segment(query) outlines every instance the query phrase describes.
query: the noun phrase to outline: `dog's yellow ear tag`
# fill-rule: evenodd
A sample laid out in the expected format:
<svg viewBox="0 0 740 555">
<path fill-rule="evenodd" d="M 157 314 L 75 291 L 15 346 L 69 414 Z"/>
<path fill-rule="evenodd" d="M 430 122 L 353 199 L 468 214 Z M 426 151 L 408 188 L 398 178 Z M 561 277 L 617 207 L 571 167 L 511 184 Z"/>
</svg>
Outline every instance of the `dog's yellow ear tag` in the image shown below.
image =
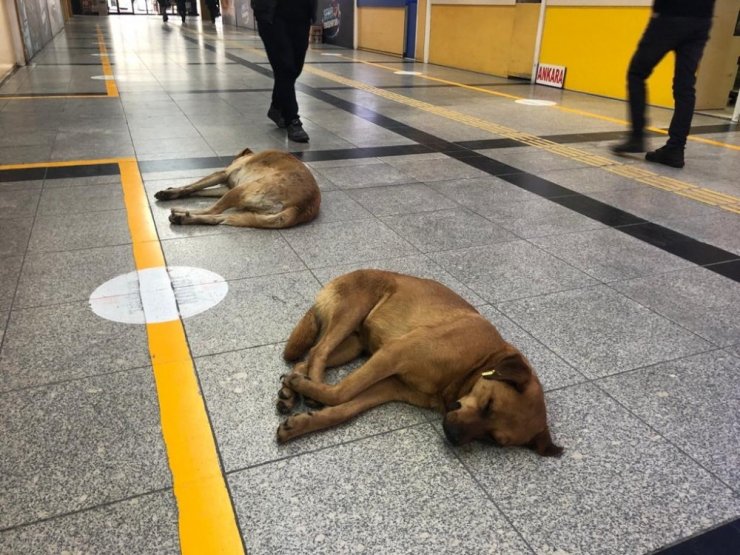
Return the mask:
<svg viewBox="0 0 740 555">
<path fill-rule="evenodd" d="M 496 371 L 497 370 L 493 369 L 482 373 L 482 377 L 490 377 L 494 375 Z"/>
</svg>

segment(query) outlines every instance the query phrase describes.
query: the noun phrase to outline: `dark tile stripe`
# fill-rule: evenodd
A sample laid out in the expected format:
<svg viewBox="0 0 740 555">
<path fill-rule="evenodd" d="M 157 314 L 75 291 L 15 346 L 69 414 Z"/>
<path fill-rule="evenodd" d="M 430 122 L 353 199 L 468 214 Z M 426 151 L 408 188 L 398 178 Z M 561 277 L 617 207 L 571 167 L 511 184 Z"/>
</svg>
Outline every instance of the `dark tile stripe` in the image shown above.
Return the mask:
<svg viewBox="0 0 740 555">
<path fill-rule="evenodd" d="M 107 92 L 75 92 L 53 93 L 32 93 L 16 92 L 18 93 L 6 94 L 0 94 L 0 98 L 20 97 L 18 96 L 27 97 L 57 97 L 80 96 L 107 96 Z"/>
<path fill-rule="evenodd" d="M 653 552 L 656 555 L 737 555 L 740 544 L 740 518 L 700 535 L 672 546 Z"/>
<path fill-rule="evenodd" d="M 299 82 L 297 89 L 308 95 L 414 141 L 433 151 L 441 152 L 455 159 L 568 208 L 580 214 L 628 234 L 665 251 L 737 281 L 737 276 L 724 265 L 718 263 L 739 260 L 740 256 L 697 240 L 665 227 L 647 221 L 632 214 L 490 158 L 398 121 L 365 107 L 331 95 L 323 91 Z M 227 52 L 226 57 L 260 74 L 272 77 L 272 72 L 264 67 Z M 205 48 L 215 52 L 215 47 L 205 43 Z M 196 42 L 193 38 L 185 37 L 189 41 Z"/>
</svg>

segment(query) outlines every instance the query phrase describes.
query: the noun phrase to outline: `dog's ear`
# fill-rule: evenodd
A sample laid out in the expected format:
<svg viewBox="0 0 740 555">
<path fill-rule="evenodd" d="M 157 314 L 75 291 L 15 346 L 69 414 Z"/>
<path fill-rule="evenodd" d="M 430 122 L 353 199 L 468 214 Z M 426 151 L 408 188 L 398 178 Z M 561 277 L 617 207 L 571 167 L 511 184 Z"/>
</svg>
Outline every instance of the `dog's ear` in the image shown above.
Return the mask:
<svg viewBox="0 0 740 555">
<path fill-rule="evenodd" d="M 549 428 L 546 427 L 543 431 L 534 436 L 528 446 L 540 455 L 547 457 L 560 457 L 563 452 L 563 448 L 554 444 L 550 435 Z"/>
<path fill-rule="evenodd" d="M 507 356 L 495 365 L 494 369 L 485 372 L 481 375 L 484 379 L 501 381 L 506 382 L 516 389 L 520 394 L 524 389 L 532 377 L 532 372 L 528 363 L 520 353 L 515 353 Z"/>
<path fill-rule="evenodd" d="M 235 158 L 236 159 L 249 154 L 252 154 L 253 152 L 251 149 L 247 148 L 246 148 L 238 154 L 237 155 Z"/>
</svg>

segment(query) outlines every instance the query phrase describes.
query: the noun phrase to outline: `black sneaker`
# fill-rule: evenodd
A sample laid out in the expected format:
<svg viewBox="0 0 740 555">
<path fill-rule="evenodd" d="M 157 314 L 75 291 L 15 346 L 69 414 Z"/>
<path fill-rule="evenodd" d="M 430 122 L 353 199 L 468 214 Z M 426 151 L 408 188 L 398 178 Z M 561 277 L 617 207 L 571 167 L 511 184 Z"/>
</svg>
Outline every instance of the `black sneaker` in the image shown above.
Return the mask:
<svg viewBox="0 0 740 555">
<path fill-rule="evenodd" d="M 309 141 L 309 137 L 303 128 L 300 119 L 294 119 L 291 123 L 287 125 L 287 130 L 288 138 L 293 141 L 298 142 L 305 143 Z"/>
<path fill-rule="evenodd" d="M 611 149 L 614 154 L 620 155 L 628 153 L 638 153 L 645 152 L 644 140 L 643 137 L 637 137 L 633 136 L 629 138 L 629 139 L 622 143 L 612 146 Z"/>
<path fill-rule="evenodd" d="M 271 120 L 280 128 L 285 128 L 286 124 L 283 118 L 279 109 L 271 106 L 267 113 L 267 117 Z"/>
<path fill-rule="evenodd" d="M 167 14 L 164 14 L 163 17 L 163 22 L 167 22 L 168 21 L 168 17 Z"/>
<path fill-rule="evenodd" d="M 683 149 L 672 147 L 666 145 L 654 151 L 647 152 L 645 157 L 647 161 L 657 163 L 676 168 L 683 168 L 685 164 L 684 159 L 684 153 Z"/>
</svg>

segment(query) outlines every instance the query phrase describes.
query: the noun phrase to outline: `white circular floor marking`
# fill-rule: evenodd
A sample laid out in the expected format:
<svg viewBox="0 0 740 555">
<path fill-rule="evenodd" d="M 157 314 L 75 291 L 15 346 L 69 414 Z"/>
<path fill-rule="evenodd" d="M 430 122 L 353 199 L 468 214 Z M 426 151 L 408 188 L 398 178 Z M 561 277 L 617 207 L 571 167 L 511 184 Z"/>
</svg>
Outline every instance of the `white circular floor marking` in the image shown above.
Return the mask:
<svg viewBox="0 0 740 555">
<path fill-rule="evenodd" d="M 321 53 L 322 56 L 339 57 L 343 56 L 341 55 L 343 54 L 335 53 Z"/>
<path fill-rule="evenodd" d="M 546 100 L 534 99 L 520 99 L 515 101 L 516 103 L 533 106 L 551 106 L 556 105 L 556 102 Z"/>
<path fill-rule="evenodd" d="M 414 71 L 410 71 L 400 70 L 399 71 L 395 71 L 394 74 L 401 75 L 421 75 L 421 72 Z"/>
<path fill-rule="evenodd" d="M 110 75 L 98 75 L 94 76 L 91 76 L 91 79 L 98 80 L 114 80 L 115 78 L 114 76 Z"/>
<path fill-rule="evenodd" d="M 99 286 L 91 295 L 89 301 L 92 311 L 100 317 L 121 323 L 140 324 L 165 322 L 196 315 L 207 310 L 221 302 L 228 292 L 228 285 L 222 277 L 215 273 L 201 268 L 185 267 L 158 267 L 133 272 L 115 277 Z"/>
</svg>

